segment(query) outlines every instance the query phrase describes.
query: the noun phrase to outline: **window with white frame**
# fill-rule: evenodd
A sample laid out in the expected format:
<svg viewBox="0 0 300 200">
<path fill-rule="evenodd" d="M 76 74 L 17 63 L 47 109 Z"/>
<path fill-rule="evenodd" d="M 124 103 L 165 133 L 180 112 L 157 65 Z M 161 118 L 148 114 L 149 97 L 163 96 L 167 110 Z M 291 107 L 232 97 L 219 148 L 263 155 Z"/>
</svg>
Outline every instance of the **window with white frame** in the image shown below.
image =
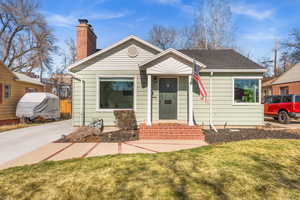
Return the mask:
<svg viewBox="0 0 300 200">
<path fill-rule="evenodd" d="M 133 109 L 134 107 L 134 80 L 135 79 L 126 77 L 110 78 L 103 77 L 99 78 L 99 108 L 102 109 Z"/>
<path fill-rule="evenodd" d="M 247 79 L 239 78 L 235 78 L 233 79 L 234 89 L 234 102 L 235 104 L 242 103 L 250 103 L 248 104 L 255 103 L 259 103 L 260 101 L 260 88 L 259 90 L 260 84 L 260 80 L 258 79 Z"/>
</svg>

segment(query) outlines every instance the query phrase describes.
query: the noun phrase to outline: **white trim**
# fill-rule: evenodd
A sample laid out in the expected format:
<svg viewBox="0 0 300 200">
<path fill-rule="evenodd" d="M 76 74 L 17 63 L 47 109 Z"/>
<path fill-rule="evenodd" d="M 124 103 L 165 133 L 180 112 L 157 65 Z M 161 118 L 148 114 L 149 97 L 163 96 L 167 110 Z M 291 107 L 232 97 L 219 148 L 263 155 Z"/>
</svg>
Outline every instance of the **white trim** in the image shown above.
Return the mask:
<svg viewBox="0 0 300 200">
<path fill-rule="evenodd" d="M 131 35 L 127 37 L 110 46 L 99 51 L 91 55 L 76 62 L 69 66 L 68 69 L 70 71 L 75 67 L 76 67 L 81 64 L 89 60 L 106 52 L 126 42 L 130 40 L 134 40 L 139 42 L 159 52 L 162 52 L 163 50 L 141 39 L 136 36 L 132 35 Z"/>
<path fill-rule="evenodd" d="M 162 78 L 176 78 L 177 80 L 177 92 L 176 90 L 177 94 L 176 96 L 177 98 L 177 108 L 176 119 L 170 119 L 173 120 L 178 120 L 179 106 L 179 76 L 175 76 L 169 75 L 171 76 L 165 75 L 163 76 L 157 76 L 158 82 L 158 103 L 157 101 L 158 105 L 157 108 L 158 114 L 157 112 L 158 116 L 157 119 L 160 120 L 161 120 L 160 117 L 159 113 L 161 112 L 159 112 L 160 106 L 160 85 L 159 85 L 161 77 Z M 164 120 L 163 118 L 162 120 Z"/>
<path fill-rule="evenodd" d="M 192 75 L 188 75 L 188 122 L 189 126 L 193 126 L 194 125 L 193 118 L 193 80 Z"/>
<path fill-rule="evenodd" d="M 209 125 L 213 125 L 213 115 L 212 117 L 213 109 L 213 94 L 212 96 L 213 92 L 212 90 L 213 86 L 212 88 L 213 79 L 212 81 L 213 76 L 213 72 L 211 72 L 209 76 Z"/>
<path fill-rule="evenodd" d="M 96 78 L 96 112 L 111 112 L 119 110 L 132 110 L 136 111 L 136 104 L 137 86 L 137 79 L 136 75 L 97 75 Z M 100 94 L 101 96 L 99 89 L 100 91 L 100 78 L 133 78 L 134 87 L 133 108 L 127 109 L 113 109 L 107 108 L 109 109 L 101 108 L 100 107 Z"/>
<path fill-rule="evenodd" d="M 257 76 L 252 76 L 254 77 L 248 76 L 235 76 L 237 77 L 232 77 L 232 105 L 236 106 L 243 105 L 261 105 L 261 97 L 262 99 L 261 90 L 261 81 L 263 77 Z M 234 97 L 234 83 L 235 79 L 247 79 L 247 80 L 251 79 L 255 79 L 259 81 L 259 102 L 251 103 L 239 103 L 235 102 Z"/>
<path fill-rule="evenodd" d="M 141 67 L 151 62 L 152 62 L 157 59 L 169 53 L 172 53 L 189 61 L 192 63 L 195 61 L 196 63 L 197 64 L 205 68 L 207 67 L 202 63 L 193 59 L 190 57 L 174 49 L 170 48 L 156 55 L 150 59 L 141 63 L 140 65 L 139 63 L 139 67 Z"/>
<path fill-rule="evenodd" d="M 149 127 L 152 123 L 152 77 L 151 75 L 147 75 L 147 124 Z"/>
<path fill-rule="evenodd" d="M 84 80 L 80 80 L 81 84 L 81 91 L 80 104 L 81 102 L 80 109 L 80 122 L 81 126 L 84 126 L 85 124 L 85 82 Z"/>
<path fill-rule="evenodd" d="M 231 69 L 211 69 L 207 68 L 209 69 L 203 69 L 199 72 L 201 73 L 202 72 L 234 72 L 232 73 L 236 72 L 239 73 L 256 72 L 260 72 L 262 73 L 268 71 L 265 69 L 245 69 L 247 68 L 243 69 L 233 69 L 235 68 Z"/>
<path fill-rule="evenodd" d="M 40 82 L 32 82 L 18 79 L 14 79 L 16 80 L 14 81 L 21 82 L 32 84 L 35 85 L 44 86 L 46 85 Z"/>
</svg>

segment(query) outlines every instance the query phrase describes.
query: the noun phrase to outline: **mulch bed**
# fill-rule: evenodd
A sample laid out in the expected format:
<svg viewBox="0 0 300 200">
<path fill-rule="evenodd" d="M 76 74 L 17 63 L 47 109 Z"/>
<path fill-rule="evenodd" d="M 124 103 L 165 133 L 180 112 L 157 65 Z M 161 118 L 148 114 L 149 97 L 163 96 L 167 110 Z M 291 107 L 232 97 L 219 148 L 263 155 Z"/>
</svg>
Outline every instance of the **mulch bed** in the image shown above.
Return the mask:
<svg viewBox="0 0 300 200">
<path fill-rule="evenodd" d="M 232 130 L 228 129 L 219 129 L 217 133 L 212 130 L 204 130 L 205 137 L 205 141 L 210 144 L 237 141 L 255 139 L 300 139 L 300 135 L 296 132 L 291 132 L 287 130 L 274 130 L 252 129 L 234 129 Z"/>
<path fill-rule="evenodd" d="M 114 142 L 112 143 L 118 142 L 131 141 L 138 140 L 138 130 L 120 130 L 102 133 L 99 129 L 95 128 L 83 127 L 81 127 L 72 133 L 66 136 L 62 136 L 62 138 L 54 142 L 59 143 L 64 143 L 69 142 L 80 143 L 107 142 L 107 143 Z"/>
</svg>

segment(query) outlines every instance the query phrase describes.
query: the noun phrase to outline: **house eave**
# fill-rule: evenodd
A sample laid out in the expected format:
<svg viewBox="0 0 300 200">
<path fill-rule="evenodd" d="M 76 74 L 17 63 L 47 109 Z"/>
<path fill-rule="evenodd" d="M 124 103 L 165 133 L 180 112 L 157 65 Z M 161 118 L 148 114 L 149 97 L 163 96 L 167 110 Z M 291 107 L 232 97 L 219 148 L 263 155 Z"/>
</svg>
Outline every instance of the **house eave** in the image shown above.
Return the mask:
<svg viewBox="0 0 300 200">
<path fill-rule="evenodd" d="M 195 62 L 195 64 L 196 64 L 204 68 L 208 67 L 207 66 L 200 62 L 176 50 L 172 48 L 170 48 L 156 55 L 152 58 L 143 62 L 138 66 L 142 69 L 144 69 L 146 65 L 151 64 L 149 63 L 153 62 L 161 57 L 166 55 L 169 54 L 173 54 L 185 59 L 186 60 L 192 63 Z"/>
<path fill-rule="evenodd" d="M 206 68 L 204 69 L 203 69 L 199 72 L 219 72 L 234 73 L 234 72 L 241 73 L 252 73 L 250 72 L 257 73 L 264 73 L 268 70 L 264 69 L 233 69 L 235 68 L 229 69 L 212 69 Z"/>
<path fill-rule="evenodd" d="M 15 79 L 15 81 L 22 82 L 34 85 L 44 86 L 46 85 L 42 83 L 38 83 L 27 81 L 21 80 L 19 79 Z"/>
<path fill-rule="evenodd" d="M 78 66 L 82 64 L 95 57 L 105 53 L 114 48 L 119 46 L 120 45 L 132 39 L 137 41 L 157 51 L 158 52 L 162 52 L 163 50 L 141 39 L 133 35 L 131 35 L 127 37 L 110 46 L 99 51 L 89 56 L 78 61 L 74 63 L 68 67 L 68 71 L 72 72 L 73 69 Z"/>
</svg>

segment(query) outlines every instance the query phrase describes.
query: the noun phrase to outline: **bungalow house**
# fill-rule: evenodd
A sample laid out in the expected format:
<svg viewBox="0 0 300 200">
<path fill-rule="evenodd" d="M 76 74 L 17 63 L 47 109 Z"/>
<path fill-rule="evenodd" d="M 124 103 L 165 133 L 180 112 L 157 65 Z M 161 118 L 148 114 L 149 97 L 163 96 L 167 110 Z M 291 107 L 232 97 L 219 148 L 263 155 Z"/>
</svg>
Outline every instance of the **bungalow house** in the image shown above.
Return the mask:
<svg viewBox="0 0 300 200">
<path fill-rule="evenodd" d="M 4 64 L 0 63 L 0 125 L 14 123 L 18 122 L 16 115 L 16 106 L 18 102 L 23 95 L 28 92 L 42 92 L 44 86 L 38 79 L 32 78 L 24 74 L 10 71 Z"/>
<path fill-rule="evenodd" d="M 277 95 L 294 94 L 300 94 L 300 62 L 292 67 L 287 71 L 282 74 L 278 77 L 273 80 L 268 86 L 269 89 L 271 86 L 271 92 L 269 92 L 273 95 Z M 266 86 L 262 88 L 265 89 L 268 87 Z"/>
<path fill-rule="evenodd" d="M 134 110 L 138 124 L 148 126 L 163 122 L 179 122 L 191 127 L 196 124 L 231 125 L 260 125 L 264 124 L 263 106 L 261 102 L 261 80 L 266 69 L 231 49 L 221 49 L 211 50 L 207 49 L 183 50 L 169 49 L 163 50 L 135 36 L 129 36 L 114 44 L 101 50 L 96 51 L 96 35 L 87 20 L 83 19 L 77 27 L 77 61 L 68 68 L 73 77 L 73 126 L 79 126 L 86 125 L 95 119 L 102 118 L 107 126 L 115 126 L 115 117 L 113 111 L 118 110 Z M 201 67 L 200 76 L 208 94 L 208 102 L 201 100 L 197 86 L 193 80 L 193 69 L 195 65 Z"/>
</svg>

